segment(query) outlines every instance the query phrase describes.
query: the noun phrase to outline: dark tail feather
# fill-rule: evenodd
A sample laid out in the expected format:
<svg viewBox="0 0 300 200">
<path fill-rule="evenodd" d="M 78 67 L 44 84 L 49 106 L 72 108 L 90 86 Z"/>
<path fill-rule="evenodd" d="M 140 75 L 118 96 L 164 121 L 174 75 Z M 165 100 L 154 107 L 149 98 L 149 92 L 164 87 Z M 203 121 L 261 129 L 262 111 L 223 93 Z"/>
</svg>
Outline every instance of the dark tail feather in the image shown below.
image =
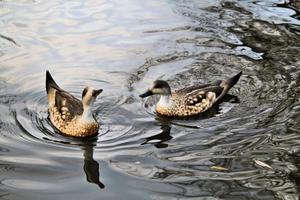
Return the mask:
<svg viewBox="0 0 300 200">
<path fill-rule="evenodd" d="M 227 80 L 226 81 L 227 87 L 228 85 L 228 90 L 236 84 L 240 78 L 241 74 L 242 76 L 242 71 L 240 72 L 231 78 Z"/>
<path fill-rule="evenodd" d="M 54 80 L 51 75 L 49 71 L 47 69 L 46 74 L 46 89 L 47 93 L 48 93 L 51 87 L 57 89 L 59 89 L 59 87 Z"/>
<path fill-rule="evenodd" d="M 238 81 L 241 75 L 242 75 L 242 71 L 240 72 L 231 78 L 226 80 L 221 81 L 217 82 L 220 83 L 220 86 L 223 87 L 223 91 L 222 92 L 218 97 L 216 101 L 217 101 L 223 97 Z"/>
</svg>

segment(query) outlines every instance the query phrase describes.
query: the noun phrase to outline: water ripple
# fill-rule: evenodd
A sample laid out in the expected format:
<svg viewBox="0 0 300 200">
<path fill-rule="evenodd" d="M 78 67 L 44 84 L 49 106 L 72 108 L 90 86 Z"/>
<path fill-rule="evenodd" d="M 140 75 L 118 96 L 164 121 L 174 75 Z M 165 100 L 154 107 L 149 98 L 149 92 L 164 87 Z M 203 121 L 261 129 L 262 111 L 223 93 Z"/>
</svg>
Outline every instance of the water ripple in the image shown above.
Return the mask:
<svg viewBox="0 0 300 200">
<path fill-rule="evenodd" d="M 217 198 L 238 199 L 296 199 L 299 195 L 297 183 L 299 160 L 297 156 L 300 149 L 299 140 L 300 84 L 299 63 L 299 7 L 297 3 L 278 0 L 244 1 L 229 0 L 221 1 L 197 1 L 191 0 L 163 1 L 101 1 L 91 0 L 83 2 L 35 1 L 0 1 L 0 58 L 1 62 L 0 93 L 1 177 L 0 196 L 11 199 L 76 199 L 81 198 L 102 199 L 213 199 Z M 149 87 L 155 78 L 167 80 L 173 89 L 227 78 L 243 70 L 243 76 L 222 102 L 203 117 L 186 120 L 166 119 L 155 115 L 156 98 L 140 99 L 138 95 Z M 79 98 L 84 87 L 88 85 L 103 89 L 93 108 L 100 125 L 99 136 L 85 140 L 63 136 L 52 126 L 48 118 L 48 104 L 45 89 L 45 70 L 50 70 L 57 83 L 63 88 Z M 269 168 L 257 163 L 265 163 Z"/>
</svg>

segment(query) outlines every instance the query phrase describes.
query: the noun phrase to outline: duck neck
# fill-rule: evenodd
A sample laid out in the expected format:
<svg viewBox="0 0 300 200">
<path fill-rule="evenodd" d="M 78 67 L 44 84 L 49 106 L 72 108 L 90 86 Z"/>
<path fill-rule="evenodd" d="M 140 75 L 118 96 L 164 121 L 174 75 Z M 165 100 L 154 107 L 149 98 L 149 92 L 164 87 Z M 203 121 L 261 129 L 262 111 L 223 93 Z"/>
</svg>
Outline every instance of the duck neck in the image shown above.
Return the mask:
<svg viewBox="0 0 300 200">
<path fill-rule="evenodd" d="M 83 107 L 83 111 L 81 119 L 85 121 L 91 122 L 95 120 L 94 119 L 92 113 L 92 107 L 89 105 L 84 105 Z"/>
<path fill-rule="evenodd" d="M 169 107 L 173 104 L 172 103 L 171 95 L 161 95 L 159 100 L 157 106 L 164 107 Z"/>
</svg>

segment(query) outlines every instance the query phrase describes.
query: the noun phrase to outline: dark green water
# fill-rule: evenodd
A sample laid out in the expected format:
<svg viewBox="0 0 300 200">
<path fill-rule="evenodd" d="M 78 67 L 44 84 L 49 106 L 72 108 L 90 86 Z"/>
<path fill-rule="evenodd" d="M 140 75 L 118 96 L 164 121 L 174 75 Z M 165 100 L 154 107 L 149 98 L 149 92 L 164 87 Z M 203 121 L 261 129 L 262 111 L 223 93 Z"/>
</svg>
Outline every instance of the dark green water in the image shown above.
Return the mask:
<svg viewBox="0 0 300 200">
<path fill-rule="evenodd" d="M 268 0 L 203 0 L 154 0 L 150 1 L 128 0 L 49 1 L 11 0 L 1 0 L 0 5 L 0 95 L 0 198 L 12 200 L 25 199 L 57 199 L 160 200 L 186 199 L 191 200 L 209 200 L 278 199 L 289 200 L 299 199 L 300 131 L 300 1 Z M 153 111 L 153 98 L 143 101 L 137 96 L 151 85 L 153 79 L 167 79 L 173 88 L 227 78 L 243 70 L 243 75 L 237 85 L 229 92 L 234 98 L 228 98 L 205 117 L 186 121 L 161 119 L 156 117 Z M 94 108 L 101 127 L 99 137 L 84 141 L 65 137 L 55 132 L 47 119 L 47 99 L 44 85 L 46 69 L 51 72 L 58 84 L 79 98 L 82 90 L 86 85 L 104 89 Z M 255 160 L 268 164 L 272 169 L 255 164 Z"/>
</svg>

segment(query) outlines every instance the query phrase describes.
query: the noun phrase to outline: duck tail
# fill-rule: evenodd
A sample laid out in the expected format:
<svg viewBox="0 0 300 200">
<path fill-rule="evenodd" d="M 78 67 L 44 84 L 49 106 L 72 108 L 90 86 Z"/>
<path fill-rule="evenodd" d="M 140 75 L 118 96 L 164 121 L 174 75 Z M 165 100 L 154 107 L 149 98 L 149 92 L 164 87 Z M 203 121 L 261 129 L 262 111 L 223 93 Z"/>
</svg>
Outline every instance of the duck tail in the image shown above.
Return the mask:
<svg viewBox="0 0 300 200">
<path fill-rule="evenodd" d="M 54 80 L 51 75 L 49 71 L 47 69 L 46 74 L 46 87 L 47 95 L 48 93 L 50 89 L 50 88 L 54 88 L 58 90 L 59 88 L 59 87 Z"/>
<path fill-rule="evenodd" d="M 237 83 L 239 79 L 242 74 L 242 71 L 240 72 L 234 76 L 229 79 L 225 80 L 219 82 L 220 86 L 223 87 L 223 91 L 222 92 L 217 99 L 218 100 L 222 98 L 233 86 Z"/>
<path fill-rule="evenodd" d="M 227 81 L 225 81 L 228 88 L 228 90 L 234 86 L 239 80 L 241 75 L 242 75 L 242 71 L 240 72 L 231 78 L 226 80 Z"/>
</svg>

